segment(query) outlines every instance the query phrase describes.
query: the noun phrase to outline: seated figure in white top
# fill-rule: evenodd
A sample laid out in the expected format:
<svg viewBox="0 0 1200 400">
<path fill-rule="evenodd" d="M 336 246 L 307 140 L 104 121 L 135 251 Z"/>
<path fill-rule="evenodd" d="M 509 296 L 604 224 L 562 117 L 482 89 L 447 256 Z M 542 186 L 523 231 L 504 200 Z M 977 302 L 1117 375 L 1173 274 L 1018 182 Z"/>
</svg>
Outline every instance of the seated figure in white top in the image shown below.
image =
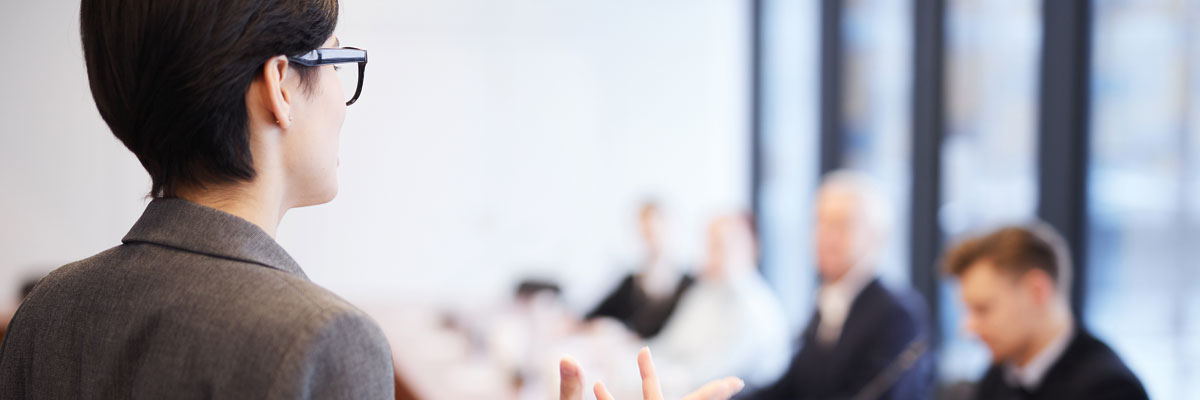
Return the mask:
<svg viewBox="0 0 1200 400">
<path fill-rule="evenodd" d="M 678 310 L 659 336 L 650 341 L 650 347 L 654 350 L 659 368 L 662 372 L 664 393 L 680 392 L 716 378 L 731 375 L 741 377 L 749 386 L 766 385 L 776 380 L 786 367 L 791 353 L 784 311 L 774 294 L 756 268 L 756 248 L 751 230 L 745 216 L 738 215 L 717 218 L 711 223 L 708 233 L 708 256 L 697 283 L 681 300 Z"/>
</svg>

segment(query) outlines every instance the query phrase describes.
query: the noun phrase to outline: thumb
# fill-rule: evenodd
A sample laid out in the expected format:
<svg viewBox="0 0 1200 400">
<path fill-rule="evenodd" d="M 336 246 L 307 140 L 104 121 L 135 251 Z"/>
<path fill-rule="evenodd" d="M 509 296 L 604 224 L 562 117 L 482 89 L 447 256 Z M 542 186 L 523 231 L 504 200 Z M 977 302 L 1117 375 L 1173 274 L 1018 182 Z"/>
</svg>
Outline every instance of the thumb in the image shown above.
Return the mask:
<svg viewBox="0 0 1200 400">
<path fill-rule="evenodd" d="M 574 359 L 568 356 L 564 356 L 560 362 L 560 400 L 583 400 L 583 383 L 582 370 Z"/>
<path fill-rule="evenodd" d="M 746 386 L 742 380 L 735 377 L 729 377 L 717 380 L 708 383 L 695 392 L 685 396 L 683 400 L 727 400 L 742 390 Z"/>
</svg>

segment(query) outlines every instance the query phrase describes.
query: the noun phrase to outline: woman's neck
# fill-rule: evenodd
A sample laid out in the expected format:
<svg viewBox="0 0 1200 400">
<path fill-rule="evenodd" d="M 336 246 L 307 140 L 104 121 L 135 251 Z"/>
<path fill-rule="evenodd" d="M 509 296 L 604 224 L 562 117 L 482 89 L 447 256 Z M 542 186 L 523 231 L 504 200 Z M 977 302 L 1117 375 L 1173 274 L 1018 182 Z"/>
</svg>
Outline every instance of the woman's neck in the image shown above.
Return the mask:
<svg viewBox="0 0 1200 400">
<path fill-rule="evenodd" d="M 194 188 L 182 189 L 177 192 L 177 197 L 239 217 L 256 225 L 269 235 L 274 238 L 279 224 L 283 216 L 289 208 L 283 203 L 282 196 L 274 195 L 272 191 L 260 185 L 250 182 L 244 183 L 221 185 L 209 185 L 202 188 Z"/>
</svg>

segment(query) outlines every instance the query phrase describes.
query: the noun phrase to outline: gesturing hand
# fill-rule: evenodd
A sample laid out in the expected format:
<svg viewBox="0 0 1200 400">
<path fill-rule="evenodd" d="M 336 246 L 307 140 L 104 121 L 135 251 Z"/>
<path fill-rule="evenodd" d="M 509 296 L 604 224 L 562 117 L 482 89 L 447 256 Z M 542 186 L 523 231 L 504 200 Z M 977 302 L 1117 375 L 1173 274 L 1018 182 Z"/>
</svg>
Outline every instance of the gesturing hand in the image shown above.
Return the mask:
<svg viewBox="0 0 1200 400">
<path fill-rule="evenodd" d="M 582 371 L 578 363 L 568 357 L 564 357 L 560 362 L 560 400 L 583 400 L 583 382 Z M 741 380 L 735 377 L 727 377 L 710 382 L 685 397 L 681 400 L 727 400 L 743 388 L 744 384 Z M 660 384 L 654 368 L 652 357 L 648 348 L 643 348 L 638 355 L 638 365 L 641 373 L 643 400 L 663 400 Z M 596 382 L 593 388 L 597 400 L 615 400 L 601 382 Z"/>
</svg>

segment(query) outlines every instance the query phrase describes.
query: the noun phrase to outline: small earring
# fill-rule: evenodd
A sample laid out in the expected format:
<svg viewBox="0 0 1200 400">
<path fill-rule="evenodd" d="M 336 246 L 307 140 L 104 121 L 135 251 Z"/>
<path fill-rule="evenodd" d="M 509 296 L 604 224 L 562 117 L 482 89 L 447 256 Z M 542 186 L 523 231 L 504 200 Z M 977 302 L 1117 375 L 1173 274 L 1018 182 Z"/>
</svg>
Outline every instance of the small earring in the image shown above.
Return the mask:
<svg viewBox="0 0 1200 400">
<path fill-rule="evenodd" d="M 291 122 L 293 121 L 293 118 L 290 114 L 288 117 L 288 121 Z M 278 120 L 276 120 L 276 124 L 280 124 L 280 121 Z"/>
</svg>

